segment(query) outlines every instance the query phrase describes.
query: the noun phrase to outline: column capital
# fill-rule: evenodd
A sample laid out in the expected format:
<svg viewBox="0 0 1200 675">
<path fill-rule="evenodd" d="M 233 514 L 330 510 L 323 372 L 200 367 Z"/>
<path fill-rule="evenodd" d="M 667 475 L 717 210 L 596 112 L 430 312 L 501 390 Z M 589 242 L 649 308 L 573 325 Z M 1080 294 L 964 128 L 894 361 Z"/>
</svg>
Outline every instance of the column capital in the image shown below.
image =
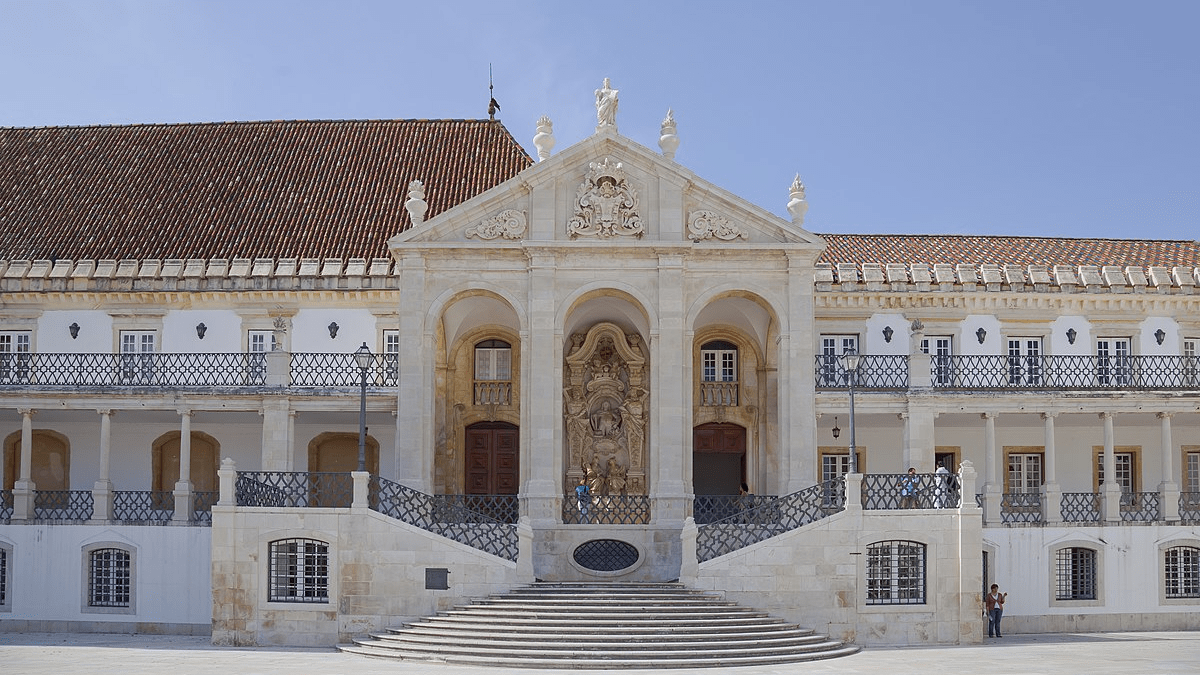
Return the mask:
<svg viewBox="0 0 1200 675">
<path fill-rule="evenodd" d="M 909 413 L 907 412 L 901 412 L 897 413 L 897 419 L 903 421 L 907 420 L 909 417 Z"/>
<path fill-rule="evenodd" d="M 1061 413 L 1058 411 L 1049 411 L 1041 413 L 1042 419 L 1047 420 L 1051 420 L 1058 417 Z"/>
<path fill-rule="evenodd" d="M 191 417 L 194 413 L 194 411 L 190 409 L 177 409 L 177 413 L 182 417 Z"/>
<path fill-rule="evenodd" d="M 110 408 L 101 408 L 95 410 L 99 415 L 106 416 L 110 416 L 115 415 L 117 411 Z"/>
<path fill-rule="evenodd" d="M 18 413 L 24 417 L 31 417 L 35 415 L 38 411 L 32 408 L 18 408 Z"/>
<path fill-rule="evenodd" d="M 1115 413 L 1110 411 L 1105 411 L 1098 413 L 1098 419 L 1107 419 L 1115 417 Z"/>
<path fill-rule="evenodd" d="M 1165 412 L 1158 412 L 1156 415 L 1157 418 L 1162 419 L 1170 419 L 1177 413 L 1173 412 L 1169 412 L 1163 411 Z"/>
<path fill-rule="evenodd" d="M 996 411 L 987 411 L 980 414 L 981 419 L 994 419 L 998 417 L 999 413 Z"/>
</svg>

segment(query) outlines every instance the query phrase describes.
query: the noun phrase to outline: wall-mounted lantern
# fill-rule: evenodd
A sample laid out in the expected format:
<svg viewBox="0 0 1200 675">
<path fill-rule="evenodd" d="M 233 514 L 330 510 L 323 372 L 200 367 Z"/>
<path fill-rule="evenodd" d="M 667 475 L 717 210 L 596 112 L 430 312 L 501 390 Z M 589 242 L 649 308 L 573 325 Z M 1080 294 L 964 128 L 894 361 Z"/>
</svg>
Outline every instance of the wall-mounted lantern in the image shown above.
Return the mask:
<svg viewBox="0 0 1200 675">
<path fill-rule="evenodd" d="M 77 323 L 73 323 L 68 327 L 70 335 L 72 339 L 76 339 L 80 331 L 80 327 Z"/>
<path fill-rule="evenodd" d="M 1077 336 L 1077 331 L 1073 328 L 1069 328 L 1066 332 L 1066 334 L 1069 344 L 1074 344 Z"/>
<path fill-rule="evenodd" d="M 886 326 L 882 331 L 886 343 L 890 343 L 892 339 L 894 332 L 890 326 Z"/>
<path fill-rule="evenodd" d="M 340 327 L 336 322 L 332 322 L 327 326 L 331 340 L 332 339 L 336 339 L 338 331 Z"/>
<path fill-rule="evenodd" d="M 1165 331 L 1160 328 L 1155 331 L 1154 335 L 1158 345 L 1163 345 L 1166 335 Z"/>
<path fill-rule="evenodd" d="M 976 332 L 976 336 L 978 340 L 979 344 L 984 344 L 986 336 L 986 330 L 981 326 Z"/>
<path fill-rule="evenodd" d="M 199 339 L 203 340 L 208 327 L 202 322 L 196 326 L 196 332 Z"/>
</svg>

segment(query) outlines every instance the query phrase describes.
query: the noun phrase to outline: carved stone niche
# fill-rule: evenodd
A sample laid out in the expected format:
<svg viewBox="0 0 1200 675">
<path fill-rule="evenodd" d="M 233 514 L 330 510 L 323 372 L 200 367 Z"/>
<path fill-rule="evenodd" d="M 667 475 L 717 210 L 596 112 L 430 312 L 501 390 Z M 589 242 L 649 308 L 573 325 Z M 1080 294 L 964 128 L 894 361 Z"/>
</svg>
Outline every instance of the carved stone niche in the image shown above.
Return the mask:
<svg viewBox="0 0 1200 675">
<path fill-rule="evenodd" d="M 581 236 L 593 236 L 601 238 L 610 238 L 616 236 L 633 236 L 639 238 L 645 233 L 639 213 L 639 199 L 636 190 L 629 184 L 621 163 L 606 158 L 601 162 L 589 163 L 589 172 L 578 188 L 574 208 L 574 215 L 568 223 L 568 232 L 572 239 Z"/>
<path fill-rule="evenodd" d="M 646 468 L 646 433 L 649 407 L 646 357 L 640 335 L 627 335 L 614 323 L 599 323 L 584 334 L 574 334 L 566 359 L 564 390 L 566 439 L 569 459 L 564 492 L 571 492 L 581 479 L 587 480 L 593 496 L 622 494 L 647 495 Z"/>
</svg>

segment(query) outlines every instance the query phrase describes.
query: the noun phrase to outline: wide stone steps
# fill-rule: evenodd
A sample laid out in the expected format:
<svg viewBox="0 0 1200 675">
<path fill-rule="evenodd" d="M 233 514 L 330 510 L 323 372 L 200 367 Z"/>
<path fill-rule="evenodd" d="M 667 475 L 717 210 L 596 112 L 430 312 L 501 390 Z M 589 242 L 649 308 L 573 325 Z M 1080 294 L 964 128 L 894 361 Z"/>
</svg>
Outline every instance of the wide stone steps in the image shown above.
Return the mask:
<svg viewBox="0 0 1200 675">
<path fill-rule="evenodd" d="M 597 584 L 540 583 L 488 598 L 339 647 L 342 651 L 369 656 L 480 666 L 599 669 L 680 668 L 783 664 L 845 656 L 860 650 L 763 613 L 725 600 L 720 594 L 692 590 L 678 584 Z"/>
</svg>

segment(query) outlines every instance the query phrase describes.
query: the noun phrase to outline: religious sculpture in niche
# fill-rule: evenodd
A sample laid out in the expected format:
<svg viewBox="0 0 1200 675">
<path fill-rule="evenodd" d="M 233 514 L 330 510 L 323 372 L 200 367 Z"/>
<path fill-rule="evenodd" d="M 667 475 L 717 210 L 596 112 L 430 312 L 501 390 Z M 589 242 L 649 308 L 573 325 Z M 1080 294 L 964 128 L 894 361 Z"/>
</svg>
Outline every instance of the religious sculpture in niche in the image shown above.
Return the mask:
<svg viewBox="0 0 1200 675">
<path fill-rule="evenodd" d="M 689 239 L 695 241 L 701 241 L 715 238 L 726 241 L 731 241 L 738 238 L 747 238 L 745 233 L 736 225 L 720 214 L 706 210 L 698 210 L 690 213 L 688 221 Z"/>
<path fill-rule="evenodd" d="M 566 362 L 564 391 L 568 470 L 565 484 L 569 491 L 582 480 L 594 496 L 647 494 L 646 474 L 647 366 L 639 335 L 626 335 L 615 324 L 601 323 L 584 334 L 573 335 Z"/>
<path fill-rule="evenodd" d="M 618 236 L 631 236 L 640 237 L 645 233 L 639 213 L 639 201 L 636 190 L 629 184 L 621 164 L 606 158 L 601 162 L 592 162 L 589 166 L 589 171 L 585 179 L 578 189 L 574 209 L 574 215 L 568 223 L 568 232 L 573 239 L 579 236 L 596 236 L 603 238 Z"/>
<path fill-rule="evenodd" d="M 474 236 L 486 240 L 495 239 L 501 237 L 512 240 L 520 239 L 527 230 L 527 218 L 525 212 L 514 209 L 506 209 L 495 216 L 483 220 L 477 225 L 467 229 L 465 235 L 469 238 Z"/>
</svg>

